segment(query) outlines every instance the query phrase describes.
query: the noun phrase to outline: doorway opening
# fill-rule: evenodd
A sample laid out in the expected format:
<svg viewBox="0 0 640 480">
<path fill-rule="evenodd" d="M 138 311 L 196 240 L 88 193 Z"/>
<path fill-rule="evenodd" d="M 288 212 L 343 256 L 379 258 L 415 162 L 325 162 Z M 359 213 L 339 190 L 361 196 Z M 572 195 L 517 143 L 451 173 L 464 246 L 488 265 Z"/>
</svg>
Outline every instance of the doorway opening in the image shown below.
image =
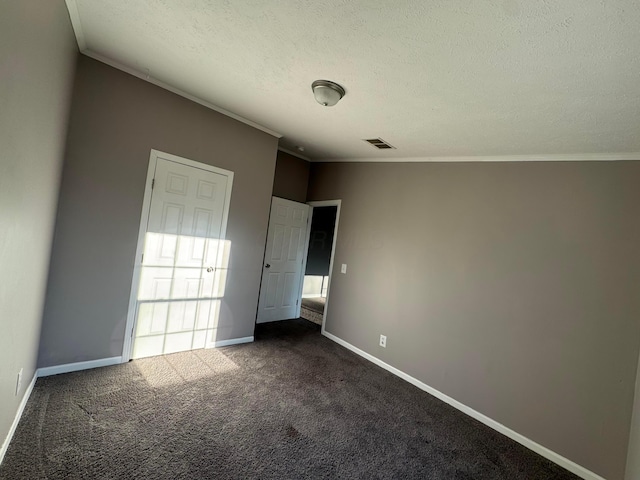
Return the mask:
<svg viewBox="0 0 640 480">
<path fill-rule="evenodd" d="M 324 313 L 327 299 L 335 230 L 338 206 L 334 205 L 319 206 L 315 205 L 312 211 L 308 242 L 306 265 L 304 273 L 301 301 L 300 317 L 313 322 L 319 325 L 323 324 Z"/>
<path fill-rule="evenodd" d="M 312 201 L 307 203 L 311 207 L 309 229 L 307 236 L 307 248 L 305 253 L 304 272 L 301 287 L 300 317 L 321 325 L 321 329 L 324 334 L 331 293 L 331 283 L 334 266 L 334 259 L 337 241 L 341 204 L 341 200 L 329 200 L 325 201 Z"/>
<path fill-rule="evenodd" d="M 315 201 L 304 204 L 272 196 L 272 201 L 256 322 L 258 324 L 301 318 L 308 320 L 322 326 L 323 333 L 329 303 L 330 289 L 341 204 L 341 200 Z"/>
</svg>

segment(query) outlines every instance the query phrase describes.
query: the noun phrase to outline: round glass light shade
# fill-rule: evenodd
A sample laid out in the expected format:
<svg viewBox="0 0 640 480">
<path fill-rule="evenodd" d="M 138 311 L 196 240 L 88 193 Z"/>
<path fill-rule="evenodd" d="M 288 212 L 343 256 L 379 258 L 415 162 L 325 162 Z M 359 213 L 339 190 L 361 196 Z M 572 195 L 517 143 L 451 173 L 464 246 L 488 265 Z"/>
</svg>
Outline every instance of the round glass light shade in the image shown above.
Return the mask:
<svg viewBox="0 0 640 480">
<path fill-rule="evenodd" d="M 312 83 L 312 88 L 316 101 L 323 106 L 334 106 L 345 94 L 345 89 L 336 83 L 324 80 L 317 80 Z"/>
</svg>

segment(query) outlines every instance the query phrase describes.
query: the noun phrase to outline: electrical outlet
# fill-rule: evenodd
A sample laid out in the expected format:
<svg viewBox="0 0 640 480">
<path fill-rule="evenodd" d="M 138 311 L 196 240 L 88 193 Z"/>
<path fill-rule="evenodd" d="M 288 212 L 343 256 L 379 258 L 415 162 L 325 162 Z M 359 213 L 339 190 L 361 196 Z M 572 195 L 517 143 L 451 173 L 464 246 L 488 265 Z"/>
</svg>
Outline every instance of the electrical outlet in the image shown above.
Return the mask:
<svg viewBox="0 0 640 480">
<path fill-rule="evenodd" d="M 15 395 L 17 396 L 21 390 L 22 384 L 23 369 L 21 368 L 17 375 L 16 390 Z"/>
<path fill-rule="evenodd" d="M 386 348 L 386 344 L 387 338 L 385 335 L 380 335 L 380 341 L 379 343 L 381 347 Z"/>
</svg>

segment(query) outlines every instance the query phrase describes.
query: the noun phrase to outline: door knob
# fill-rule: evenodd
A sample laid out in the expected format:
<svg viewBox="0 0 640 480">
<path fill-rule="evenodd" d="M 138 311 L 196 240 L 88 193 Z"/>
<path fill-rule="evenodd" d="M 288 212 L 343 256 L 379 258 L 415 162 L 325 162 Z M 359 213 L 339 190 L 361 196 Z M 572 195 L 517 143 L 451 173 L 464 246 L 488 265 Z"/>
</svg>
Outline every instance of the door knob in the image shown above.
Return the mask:
<svg viewBox="0 0 640 480">
<path fill-rule="evenodd" d="M 267 263 L 265 266 L 266 269 L 267 267 L 267 269 L 271 267 L 271 265 Z"/>
<path fill-rule="evenodd" d="M 209 273 L 213 272 L 214 270 L 214 268 L 213 267 L 209 267 L 205 270 Z"/>
</svg>

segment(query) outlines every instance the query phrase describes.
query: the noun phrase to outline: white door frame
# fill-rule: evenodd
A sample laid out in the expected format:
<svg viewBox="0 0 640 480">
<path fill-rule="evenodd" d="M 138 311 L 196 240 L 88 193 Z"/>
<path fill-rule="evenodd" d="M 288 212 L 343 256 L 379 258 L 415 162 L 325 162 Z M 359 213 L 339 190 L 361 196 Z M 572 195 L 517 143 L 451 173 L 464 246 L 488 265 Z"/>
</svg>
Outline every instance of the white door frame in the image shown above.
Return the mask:
<svg viewBox="0 0 640 480">
<path fill-rule="evenodd" d="M 341 199 L 336 200 L 316 201 L 307 202 L 311 207 L 309 214 L 309 219 L 307 231 L 307 241 L 304 254 L 303 272 L 300 283 L 299 294 L 298 317 L 300 317 L 302 298 L 303 285 L 306 267 L 310 238 L 310 234 L 314 207 L 337 206 L 330 260 L 326 301 L 324 308 L 321 331 L 324 335 L 325 329 L 325 325 L 330 298 L 330 293 L 332 276 L 338 231 L 341 207 Z"/>
<path fill-rule="evenodd" d="M 223 175 L 228 176 L 226 196 L 223 210 L 220 239 L 225 240 L 230 201 L 233 181 L 234 172 L 152 149 L 150 153 L 149 164 L 147 174 L 137 243 L 127 317 L 122 355 L 122 363 L 128 362 L 131 358 L 133 343 L 133 334 L 135 330 L 138 291 L 142 264 L 142 257 L 150 212 L 152 193 L 152 186 L 158 158 L 167 160 L 184 165 Z"/>
</svg>

